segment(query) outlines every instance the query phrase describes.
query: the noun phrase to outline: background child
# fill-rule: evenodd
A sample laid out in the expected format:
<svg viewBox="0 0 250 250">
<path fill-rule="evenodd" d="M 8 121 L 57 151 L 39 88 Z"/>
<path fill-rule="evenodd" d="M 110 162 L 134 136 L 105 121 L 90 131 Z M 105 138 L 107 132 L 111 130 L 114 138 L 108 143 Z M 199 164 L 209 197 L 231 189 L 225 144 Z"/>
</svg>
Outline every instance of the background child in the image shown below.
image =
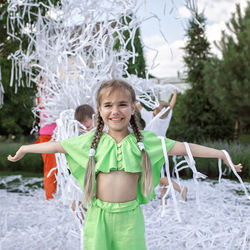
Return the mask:
<svg viewBox="0 0 250 250">
<path fill-rule="evenodd" d="M 89 105 L 87 104 L 83 104 L 85 105 L 81 105 L 76 108 L 74 116 L 75 120 L 76 120 L 86 127 L 86 130 L 89 131 L 93 129 L 95 125 L 94 116 L 95 116 L 95 112 L 93 108 Z"/>
<path fill-rule="evenodd" d="M 152 111 L 149 111 L 144 108 L 140 103 L 137 103 L 137 107 L 141 114 L 141 118 L 145 121 L 145 130 L 150 130 L 157 134 L 159 136 L 163 136 L 165 137 L 171 120 L 173 111 L 177 98 L 177 91 L 175 90 L 173 95 L 169 104 L 168 103 L 164 101 L 160 101 L 159 103 L 160 105 Z M 163 108 L 168 108 L 165 113 L 162 114 L 158 119 L 154 119 Z"/>
<path fill-rule="evenodd" d="M 146 249 L 144 234 L 144 220 L 140 204 L 149 202 L 154 196 L 153 188 L 159 184 L 160 174 L 164 159 L 161 140 L 153 133 L 149 131 L 139 131 L 135 118 L 135 103 L 136 99 L 134 90 L 129 84 L 121 80 L 113 80 L 102 83 L 97 93 L 97 103 L 98 109 L 96 130 L 77 137 L 72 138 L 59 142 L 49 142 L 41 144 L 22 146 L 16 153 L 14 157 L 8 155 L 8 160 L 13 161 L 19 160 L 27 153 L 65 153 L 71 172 L 84 190 L 84 202 L 89 204 L 84 230 L 84 243 L 85 249 L 100 249 L 117 250 L 122 249 L 141 250 Z M 221 158 L 229 165 L 222 151 L 190 143 L 190 148 L 193 155 L 198 157 Z M 165 138 L 165 144 L 169 155 L 186 155 L 185 147 L 183 143 Z M 103 132 L 104 123 L 109 127 L 108 133 Z M 241 171 L 242 166 L 238 163 L 235 167 L 237 171 Z M 129 122 L 134 133 L 130 133 L 128 128 Z"/>
<path fill-rule="evenodd" d="M 140 103 L 137 103 L 137 107 L 141 114 L 141 118 L 145 121 L 145 130 L 150 130 L 159 136 L 163 136 L 165 137 L 171 121 L 173 111 L 177 98 L 177 90 L 175 90 L 173 95 L 169 104 L 166 102 L 162 101 L 158 102 L 160 103 L 159 107 L 155 108 L 153 111 L 149 111 L 144 108 Z M 169 185 L 166 172 L 165 164 L 164 163 L 163 168 L 164 176 L 160 179 L 161 193 L 161 199 L 165 194 L 167 189 L 164 187 Z M 183 189 L 181 189 L 179 185 L 172 179 L 171 179 L 173 186 L 176 191 L 180 193 L 184 201 L 187 201 L 187 187 L 183 187 Z M 156 118 L 154 117 L 156 116 L 161 112 L 163 108 L 166 108 L 166 112 L 161 115 L 160 117 Z"/>
</svg>

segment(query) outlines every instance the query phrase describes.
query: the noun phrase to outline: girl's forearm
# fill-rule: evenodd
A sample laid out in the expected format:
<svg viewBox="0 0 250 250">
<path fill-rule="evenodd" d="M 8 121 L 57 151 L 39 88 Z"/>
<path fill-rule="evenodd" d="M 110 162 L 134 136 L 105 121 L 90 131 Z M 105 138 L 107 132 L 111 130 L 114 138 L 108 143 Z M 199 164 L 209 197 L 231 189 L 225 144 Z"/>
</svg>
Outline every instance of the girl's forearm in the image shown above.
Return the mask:
<svg viewBox="0 0 250 250">
<path fill-rule="evenodd" d="M 37 144 L 27 145 L 21 146 L 14 156 L 9 155 L 8 157 L 7 157 L 9 161 L 15 162 L 23 158 L 25 154 L 30 153 L 39 153 L 43 154 L 54 153 L 66 153 L 66 152 L 61 145 L 61 143 L 59 142 L 47 142 L 43 143 L 39 143 Z"/>
<path fill-rule="evenodd" d="M 224 160 L 225 158 L 225 157 L 224 153 L 220 150 L 215 149 L 200 145 L 191 143 L 189 143 L 190 148 L 191 152 L 194 157 L 211 158 L 220 158 Z M 187 153 L 185 147 L 183 143 L 177 141 L 171 150 L 169 151 L 169 155 L 187 155 Z"/>
<path fill-rule="evenodd" d="M 194 157 L 211 158 L 216 158 L 225 159 L 225 157 L 224 153 L 220 150 L 219 150 L 212 148 L 200 145 L 189 143 L 190 148 L 191 152 Z"/>
<path fill-rule="evenodd" d="M 23 153 L 39 153 L 43 154 L 54 153 L 66 153 L 62 146 L 60 142 L 44 142 L 46 143 L 41 143 L 29 145 L 24 145 L 19 149 L 21 149 Z"/>
<path fill-rule="evenodd" d="M 191 152 L 195 157 L 212 158 L 219 158 L 223 160 L 226 165 L 230 168 L 231 168 L 230 164 L 226 156 L 222 150 L 219 150 L 212 148 L 199 145 L 190 143 L 189 145 L 190 147 Z M 237 164 L 238 165 L 233 164 L 237 172 L 241 172 L 243 167 L 241 163 Z M 232 161 L 230 157 L 229 155 L 230 160 Z"/>
<path fill-rule="evenodd" d="M 200 145 L 189 143 L 189 145 L 191 152 L 194 157 L 211 158 L 218 158 L 223 159 L 223 160 L 228 167 L 231 167 L 225 155 L 222 150 L 219 150 Z M 184 143 L 183 143 L 176 141 L 172 149 L 167 153 L 170 155 L 183 155 L 183 156 L 187 155 L 186 149 L 185 148 Z M 243 167 L 241 163 L 238 163 L 236 166 L 234 163 L 234 168 L 235 168 L 237 172 L 241 172 Z"/>
</svg>

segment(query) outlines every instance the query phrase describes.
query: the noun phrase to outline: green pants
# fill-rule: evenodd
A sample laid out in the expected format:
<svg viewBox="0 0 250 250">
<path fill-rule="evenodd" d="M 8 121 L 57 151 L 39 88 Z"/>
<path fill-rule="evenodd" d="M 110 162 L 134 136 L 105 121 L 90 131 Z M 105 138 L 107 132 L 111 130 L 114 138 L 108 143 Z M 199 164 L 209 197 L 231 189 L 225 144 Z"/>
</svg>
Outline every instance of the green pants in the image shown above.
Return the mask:
<svg viewBox="0 0 250 250">
<path fill-rule="evenodd" d="M 146 248 L 144 233 L 145 233 L 144 223 L 144 219 L 142 211 L 137 200 L 132 201 L 123 203 L 114 203 L 104 202 L 98 199 L 94 198 L 88 209 L 85 222 L 84 231 L 84 250 L 145 250 Z"/>
</svg>

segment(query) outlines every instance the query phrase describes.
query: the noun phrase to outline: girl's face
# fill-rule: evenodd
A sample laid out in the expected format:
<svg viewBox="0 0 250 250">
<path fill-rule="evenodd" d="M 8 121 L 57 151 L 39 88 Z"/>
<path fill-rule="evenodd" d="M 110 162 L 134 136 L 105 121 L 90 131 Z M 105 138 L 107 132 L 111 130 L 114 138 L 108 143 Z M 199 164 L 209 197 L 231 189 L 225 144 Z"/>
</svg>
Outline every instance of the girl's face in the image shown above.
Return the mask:
<svg viewBox="0 0 250 250">
<path fill-rule="evenodd" d="M 111 88 L 105 88 L 107 89 L 103 89 L 100 96 L 101 96 L 100 104 L 98 109 L 102 118 L 104 122 L 109 128 L 109 133 L 116 132 L 127 133 L 128 131 L 128 127 L 131 116 L 132 115 L 134 115 L 135 111 L 135 103 L 132 103 L 132 101 L 129 93 L 128 90 L 124 89 L 116 89 L 112 91 Z"/>
</svg>

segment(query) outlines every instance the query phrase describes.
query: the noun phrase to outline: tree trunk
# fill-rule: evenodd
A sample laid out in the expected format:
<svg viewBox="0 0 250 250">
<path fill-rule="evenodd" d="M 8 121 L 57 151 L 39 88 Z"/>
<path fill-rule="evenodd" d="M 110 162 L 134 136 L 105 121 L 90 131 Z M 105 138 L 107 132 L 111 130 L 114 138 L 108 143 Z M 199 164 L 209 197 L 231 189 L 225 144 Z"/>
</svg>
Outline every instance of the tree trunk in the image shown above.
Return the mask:
<svg viewBox="0 0 250 250">
<path fill-rule="evenodd" d="M 239 122 L 237 119 L 235 122 L 234 135 L 234 139 L 233 137 L 234 141 L 236 141 L 238 140 L 239 132 Z"/>
</svg>

